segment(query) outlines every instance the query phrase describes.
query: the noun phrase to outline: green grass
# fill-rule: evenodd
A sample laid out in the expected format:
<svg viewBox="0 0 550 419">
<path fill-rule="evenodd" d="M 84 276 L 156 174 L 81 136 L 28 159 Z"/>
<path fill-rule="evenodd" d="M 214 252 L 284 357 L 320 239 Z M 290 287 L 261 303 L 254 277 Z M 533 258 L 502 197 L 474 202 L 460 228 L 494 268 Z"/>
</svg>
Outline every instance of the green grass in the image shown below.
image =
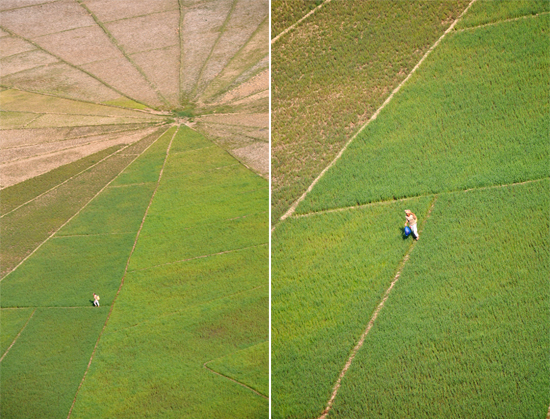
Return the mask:
<svg viewBox="0 0 550 419">
<path fill-rule="evenodd" d="M 0 326 L 1 330 L 0 337 L 0 357 L 4 354 L 18 334 L 22 329 L 32 314 L 33 310 L 32 308 L 27 308 L 25 309 L 8 309 L 0 310 Z"/>
<path fill-rule="evenodd" d="M 122 145 L 118 145 L 100 151 L 69 164 L 56 168 L 49 172 L 27 180 L 7 188 L 0 190 L 0 211 L 2 215 L 8 212 L 41 194 L 91 166 L 120 149 Z"/>
<path fill-rule="evenodd" d="M 10 271 L 56 230 L 69 220 L 107 184 L 117 176 L 136 156 L 120 153 L 109 157 L 94 167 L 76 176 L 57 188 L 47 193 L 15 211 L 3 217 L 0 229 L 2 236 L 2 243 L 0 256 L 2 275 L 6 275 Z M 127 149 L 132 148 L 139 150 L 159 137 L 152 134 L 139 141 Z M 30 192 L 21 192 L 29 196 Z M 33 193 L 37 193 L 33 188 Z"/>
<path fill-rule="evenodd" d="M 0 403 L 3 418 L 56 418 L 66 417 L 89 360 L 98 335 L 106 319 L 108 308 L 100 308 L 72 309 L 68 308 L 50 309 L 38 309 L 16 343 L 2 362 L 2 396 Z"/>
<path fill-rule="evenodd" d="M 103 104 L 107 105 L 118 106 L 127 108 L 143 110 L 149 108 L 145 105 L 137 102 L 130 99 L 124 98 L 126 97 L 121 97 L 121 98 L 113 100 L 103 102 Z"/>
<path fill-rule="evenodd" d="M 361 209 L 287 220 L 273 233 L 272 244 L 272 406 L 273 418 L 291 418 L 316 417 L 321 414 L 329 398 L 334 384 L 353 347 L 364 330 L 375 308 L 394 277 L 398 265 L 403 258 L 412 240 L 403 240 L 404 209 L 410 209 L 418 215 L 421 224 L 433 198 L 426 197 L 399 203 L 373 206 Z"/>
<path fill-rule="evenodd" d="M 409 73 L 427 50 L 443 33 L 466 7 L 469 1 L 445 1 L 389 2 L 374 0 L 357 2 L 333 1 L 320 9 L 297 28 L 272 46 L 272 218 L 273 224 L 307 188 L 322 170 L 330 163 L 346 142 L 386 99 L 390 93 Z"/>
<path fill-rule="evenodd" d="M 549 176 L 548 130 L 550 110 L 547 92 L 550 84 L 548 69 L 550 62 L 548 31 L 550 15 L 537 17 L 455 34 L 441 44 L 374 122 L 369 125 L 350 146 L 335 166 L 331 168 L 297 209 L 299 213 L 425 194 L 525 181 Z"/>
<path fill-rule="evenodd" d="M 131 328 L 113 332 L 108 329 L 103 335 L 96 357 L 78 397 L 72 417 L 79 418 L 105 417 L 132 418 L 145 416 L 171 418 L 268 418 L 267 400 L 243 387 L 215 374 L 203 367 L 204 363 L 244 349 L 267 339 L 268 318 L 267 284 L 264 288 L 244 294 L 220 299 L 196 306 L 192 305 L 168 317 L 161 317 Z M 142 301 L 143 306 L 155 304 L 155 299 Z"/>
<path fill-rule="evenodd" d="M 43 246 L 29 259 L 1 283 L 3 307 L 70 306 L 91 306 L 93 292 L 100 295 L 102 305 L 110 305 L 119 286 L 129 254 L 135 239 L 136 233 L 129 234 L 53 238 Z"/>
<path fill-rule="evenodd" d="M 550 346 L 548 280 L 550 272 L 548 210 L 550 181 L 541 181 L 523 185 L 464 193 L 444 194 L 439 197 L 420 241 L 413 251 L 399 281 L 343 381 L 330 416 L 336 418 L 365 417 L 464 418 L 528 418 L 545 417 L 550 403 L 548 370 L 550 366 L 547 350 Z"/>
<path fill-rule="evenodd" d="M 214 145 L 203 136 L 197 132 L 186 126 L 180 126 L 180 127 L 171 148 L 171 154 L 176 154 L 176 153 L 189 151 L 206 147 L 210 147 Z"/>
<path fill-rule="evenodd" d="M 156 184 L 152 182 L 146 184 L 118 187 L 109 187 L 105 190 L 88 205 L 85 210 L 75 217 L 72 221 L 59 231 L 57 236 L 107 234 L 137 233 L 145 212 L 155 188 Z"/>
<path fill-rule="evenodd" d="M 169 129 L 148 149 L 146 154 L 141 156 L 137 159 L 113 182 L 113 186 L 139 183 L 154 182 L 158 181 L 159 174 L 166 157 L 166 151 L 177 127 L 173 127 Z"/>
<path fill-rule="evenodd" d="M 209 368 L 225 376 L 236 380 L 256 390 L 267 397 L 269 393 L 269 379 L 266 373 L 269 369 L 269 342 L 266 341 L 216 360 L 212 361 L 207 364 Z"/>
<path fill-rule="evenodd" d="M 25 127 L 29 123 L 35 119 L 37 115 L 33 113 L 5 111 L 1 111 L 0 113 L 1 127 L 3 130 L 8 129 L 15 129 Z"/>
<path fill-rule="evenodd" d="M 273 38 L 287 28 L 294 24 L 309 12 L 323 2 L 323 0 L 273 0 L 271 3 L 271 13 L 272 17 L 271 34 Z"/>
<path fill-rule="evenodd" d="M 142 416 L 176 418 L 232 417 L 255 418 L 268 417 L 268 403 L 266 399 L 246 388 L 205 368 L 203 364 L 216 360 L 226 360 L 221 364 L 238 380 L 259 388 L 267 383 L 267 347 L 250 348 L 268 340 L 268 307 L 267 182 L 238 165 L 213 171 L 207 160 L 198 165 L 189 156 L 202 156 L 205 150 L 194 150 L 198 144 L 207 140 L 186 129 L 176 134 L 161 181 L 132 256 L 129 270 L 86 380 L 79 394 L 72 417 L 110 416 L 120 418 Z M 233 250 L 242 247 L 247 249 L 160 266 L 153 266 L 209 253 Z M 210 153 L 216 164 L 228 164 L 227 155 L 209 147 Z M 226 220 L 238 212 L 249 217 Z M 233 362 L 240 358 L 248 360 L 239 368 Z M 242 213 L 243 209 L 255 209 L 254 213 Z M 96 410 L 97 400 L 102 401 Z M 261 188 L 262 194 L 254 193 Z"/>
<path fill-rule="evenodd" d="M 498 22 L 508 19 L 512 19 L 525 16 L 529 17 L 536 14 L 550 12 L 550 3 L 545 0 L 479 0 L 473 4 L 471 8 L 461 21 L 457 24 L 456 29 L 470 28 L 486 24 Z"/>
</svg>

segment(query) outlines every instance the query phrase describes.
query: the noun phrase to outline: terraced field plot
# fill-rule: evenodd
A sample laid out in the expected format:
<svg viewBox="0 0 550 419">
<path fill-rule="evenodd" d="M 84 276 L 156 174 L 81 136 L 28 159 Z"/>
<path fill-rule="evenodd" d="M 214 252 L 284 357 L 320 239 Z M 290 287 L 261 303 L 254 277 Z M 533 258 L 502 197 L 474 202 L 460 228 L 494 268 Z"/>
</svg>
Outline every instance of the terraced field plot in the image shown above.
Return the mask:
<svg viewBox="0 0 550 419">
<path fill-rule="evenodd" d="M 32 417 L 268 417 L 268 181 L 268 2 L 244 0 L 201 1 L 185 0 L 134 1 L 74 0 L 5 1 L 0 4 L 0 138 L 1 320 L 2 418 Z M 101 308 L 92 307 L 92 292 L 100 294 Z"/>
<path fill-rule="evenodd" d="M 475 2 L 384 109 L 357 137 L 290 215 L 276 227 L 272 239 L 272 394 L 274 418 L 377 417 L 461 418 L 478 417 L 544 417 L 548 411 L 548 331 L 549 223 L 548 114 L 548 3 L 539 2 Z M 419 218 L 420 242 L 414 243 L 402 236 L 405 208 L 413 210 Z"/>
</svg>

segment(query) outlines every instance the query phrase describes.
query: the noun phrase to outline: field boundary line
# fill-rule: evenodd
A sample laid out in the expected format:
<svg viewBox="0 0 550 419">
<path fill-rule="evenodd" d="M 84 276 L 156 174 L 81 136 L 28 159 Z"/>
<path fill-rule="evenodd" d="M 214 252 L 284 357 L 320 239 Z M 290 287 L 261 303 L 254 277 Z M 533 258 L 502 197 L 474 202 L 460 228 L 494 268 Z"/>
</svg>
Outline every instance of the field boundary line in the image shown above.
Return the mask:
<svg viewBox="0 0 550 419">
<path fill-rule="evenodd" d="M 164 105 L 168 107 L 173 107 L 161 93 L 156 84 L 151 81 L 140 66 L 138 66 L 108 29 L 99 19 L 92 10 L 87 7 L 85 3 L 81 0 L 75 0 L 92 18 L 96 24 L 103 32 L 115 47 L 119 50 L 122 55 L 136 70 L 143 78 L 147 82 L 149 86 L 155 93 L 157 97 Z"/>
<path fill-rule="evenodd" d="M 171 115 L 168 111 L 159 111 L 149 107 L 142 109 L 102 103 L 93 101 L 86 99 L 78 99 L 62 95 L 63 94 L 55 95 L 51 93 L 34 91 L 17 86 L 11 86 L 0 83 L 0 87 L 4 87 L 7 90 L 16 90 L 37 95 L 52 97 L 59 99 L 62 99 L 80 103 L 85 103 L 125 110 L 129 110 L 143 113 L 149 115 L 155 115 L 167 117 Z M 147 105 L 130 98 L 125 95 L 121 95 L 128 99 L 145 106 Z M 16 34 L 11 34 L 9 35 L 24 39 L 24 38 Z M 57 0 L 46 4 L 51 4 L 62 0 Z M 26 72 L 30 70 L 22 70 Z M 44 67 L 45 66 L 37 66 L 39 67 Z M 46 52 L 51 55 L 51 54 L 44 50 Z"/>
<path fill-rule="evenodd" d="M 110 233 L 103 233 L 87 234 L 83 234 L 63 235 L 58 235 L 52 238 L 53 239 L 67 238 L 80 237 L 92 237 L 99 236 L 118 235 L 122 235 L 135 234 L 135 230 L 134 232 L 130 232 Z"/>
<path fill-rule="evenodd" d="M 26 8 L 39 6 L 48 4 L 57 3 L 61 2 L 63 0 L 53 0 L 55 1 L 39 3 L 30 4 L 25 6 L 14 7 L 7 9 L 1 11 L 4 12 L 5 12 L 17 10 Z"/>
<path fill-rule="evenodd" d="M 108 187 L 110 183 L 117 179 L 123 171 L 135 161 L 140 156 L 138 156 L 129 163 L 110 181 L 99 191 L 87 202 L 72 216 L 41 243 L 28 255 L 23 259 L 13 269 L 7 273 L 4 277 L 0 278 L 0 282 L 2 281 L 12 273 L 28 259 L 43 245 L 47 242 L 60 230 L 79 214 L 83 210 L 100 194 Z M 146 152 L 158 139 L 162 137 L 163 133 L 145 149 L 143 151 L 140 155 Z"/>
<path fill-rule="evenodd" d="M 98 134 L 96 133 L 74 136 L 76 137 L 63 138 L 59 138 L 33 144 L 25 144 L 20 146 L 6 147 L 0 148 L 0 150 L 10 150 L 26 148 L 35 147 L 40 145 L 60 143 L 60 142 L 67 141 L 83 139 L 88 137 L 101 136 L 105 136 L 117 134 L 123 134 L 146 129 L 149 127 L 140 127 L 136 128 L 133 128 L 107 132 Z M 23 131 L 27 131 L 27 129 L 9 129 L 12 130 Z M 28 128 L 31 129 L 51 129 L 53 128 Z M 56 129 L 54 126 L 53 129 Z"/>
<path fill-rule="evenodd" d="M 264 398 L 269 400 L 269 397 L 263 394 L 249 386 L 237 380 L 227 376 L 214 370 L 207 366 L 207 364 L 221 358 L 217 358 L 212 360 L 211 360 L 204 363 L 203 366 L 204 368 L 213 373 L 231 381 L 248 389 L 260 396 Z M 226 355 L 230 355 L 240 351 L 237 351 Z M 254 345 L 250 345 L 252 346 L 256 346 L 258 344 Z M 261 343 L 265 342 L 266 341 L 262 341 Z"/>
<path fill-rule="evenodd" d="M 381 301 L 373 313 L 371 318 L 365 330 L 361 336 L 358 342 L 352 350 L 344 367 L 340 373 L 338 378 L 335 384 L 330 398 L 324 410 L 319 419 L 326 419 L 328 414 L 337 395 L 343 378 L 351 365 L 356 355 L 363 345 L 365 338 L 372 328 L 378 316 L 395 285 L 398 281 L 405 265 L 409 259 L 411 253 L 417 241 L 413 240 L 406 252 L 403 258 L 397 267 L 397 271 L 389 287 L 386 291 Z M 422 223 L 419 233 L 421 233 L 435 205 L 437 198 L 436 194 L 433 199 L 430 207 Z"/>
<path fill-rule="evenodd" d="M 160 183 L 172 143 L 179 129 L 176 129 L 168 145 L 163 164 L 160 170 L 157 182 L 157 186 L 153 192 L 148 205 L 145 211 L 139 230 L 137 231 L 133 246 L 128 257 L 118 290 L 113 299 L 105 322 L 94 347 L 88 364 L 85 371 L 82 379 L 76 391 L 75 396 L 67 417 L 69 419 L 75 404 L 80 389 L 84 382 L 92 362 L 99 343 L 103 333 L 108 323 L 118 296 L 123 286 L 125 277 L 128 271 L 128 267 L 132 256 L 137 244 L 138 239 L 148 213 L 150 207 L 160 184 Z M 147 149 L 156 142 L 155 140 Z"/>
<path fill-rule="evenodd" d="M 135 272 L 147 270 L 178 263 L 182 263 L 198 259 L 230 253 L 241 251 L 249 249 L 268 245 L 268 243 L 262 243 L 256 245 L 235 249 L 214 253 L 202 255 L 186 259 L 179 260 L 158 265 L 151 266 L 149 267 L 131 270 L 128 272 Z"/>
<path fill-rule="evenodd" d="M 520 17 L 506 19 L 495 22 L 492 22 L 472 27 L 464 28 L 455 30 L 456 34 L 457 33 L 468 31 L 472 31 L 477 29 L 486 27 L 490 26 L 494 26 L 499 24 L 511 22 L 520 20 L 525 19 L 534 18 L 545 15 L 550 14 L 550 12 L 541 12 L 541 13 L 530 15 L 518 16 Z"/>
<path fill-rule="evenodd" d="M 303 21 L 313 14 L 319 9 L 326 4 L 330 3 L 332 1 L 330 0 L 325 0 L 325 1 L 309 12 L 296 22 L 284 30 L 271 40 L 271 45 L 272 45 L 281 37 L 295 28 Z"/>
<path fill-rule="evenodd" d="M 359 130 L 346 142 L 344 146 L 332 161 L 315 179 L 307 189 L 291 206 L 284 215 L 280 217 L 280 221 L 282 221 L 293 214 L 299 204 L 304 200 L 307 195 L 324 175 L 341 157 L 353 140 L 373 121 L 377 118 L 380 113 L 399 91 L 404 84 L 408 81 L 432 51 L 436 48 L 447 34 L 452 31 L 454 27 L 473 4 L 477 0 L 471 0 L 467 7 L 462 12 L 437 40 L 426 52 L 419 61 L 409 73 L 405 79 L 396 87 L 383 103 Z"/>
<path fill-rule="evenodd" d="M 4 26 L 0 25 L 0 29 L 12 36 L 23 40 L 29 43 L 34 46 L 38 49 L 56 58 L 60 62 L 65 64 L 83 73 L 99 82 L 109 89 L 110 89 L 122 96 L 135 102 L 145 106 L 149 108 L 153 107 L 149 105 L 124 93 L 93 74 L 76 65 L 73 64 L 65 60 L 59 56 L 47 50 L 34 41 L 5 28 Z M 66 97 L 53 95 L 47 95 L 53 97 L 64 98 L 77 101 L 80 101 L 73 98 Z M 30 93 L 34 93 L 41 94 L 41 93 L 29 91 Z M 124 108 L 120 107 L 123 109 L 127 109 L 129 108 Z M 93 101 L 88 103 L 94 103 Z"/>
<path fill-rule="evenodd" d="M 20 331 L 16 336 L 11 344 L 4 353 L 0 359 L 0 362 L 3 362 L 2 361 L 7 354 L 14 345 L 19 337 L 27 326 L 30 321 L 34 315 L 37 309 L 38 308 L 35 308 L 28 319 L 23 327 Z"/>
<path fill-rule="evenodd" d="M 30 160 L 43 157 L 48 157 L 56 155 L 56 154 L 80 148 L 81 147 L 93 145 L 98 145 L 104 143 L 119 140 L 124 136 L 119 136 L 119 137 L 108 139 L 103 139 L 94 141 L 90 141 L 81 143 L 75 145 L 67 146 L 60 148 L 56 150 L 47 152 L 42 154 L 35 154 L 10 160 L 5 161 L 0 163 L 0 166 L 6 165 L 18 162 L 23 162 L 27 160 Z M 123 142 L 118 143 L 113 146 L 124 144 L 128 146 L 132 144 L 127 144 Z M 109 148 L 108 146 L 103 149 Z M 67 141 L 72 141 L 71 139 Z"/>
<path fill-rule="evenodd" d="M 207 57 L 203 63 L 200 69 L 199 73 L 197 77 L 197 81 L 193 89 L 188 96 L 191 98 L 196 98 L 202 76 L 204 70 L 221 38 L 225 32 L 226 27 L 232 16 L 236 6 L 237 0 L 233 0 L 232 4 L 226 17 L 220 28 L 218 37 L 216 39 Z"/>
<path fill-rule="evenodd" d="M 27 128 L 27 126 L 31 124 L 37 120 L 45 114 L 41 113 L 34 118 L 28 122 L 23 125 L 23 129 L 26 128 Z M 24 113 L 26 113 L 25 111 Z"/>
<path fill-rule="evenodd" d="M 28 204 L 44 195 L 61 186 L 65 183 L 106 160 L 116 154 L 121 152 L 127 148 L 136 143 L 132 143 L 122 147 L 118 150 L 115 151 L 102 159 L 96 163 L 90 166 L 78 173 L 74 175 L 62 182 L 39 195 L 13 209 L 10 211 L 0 216 L 0 219 L 9 214 L 15 211 L 21 207 Z M 158 140 L 169 128 L 167 128 L 152 144 Z M 145 150 L 140 154 L 138 156 L 142 154 Z M 123 170 L 127 169 L 125 167 Z M 135 141 L 137 142 L 141 140 Z"/>
<path fill-rule="evenodd" d="M 118 329 L 111 333 L 117 333 L 121 331 L 136 327 L 149 323 L 153 321 L 172 316 L 184 313 L 189 309 L 197 307 L 214 302 L 220 300 L 253 291 L 269 285 L 270 284 L 263 284 L 247 289 L 228 294 L 198 303 L 190 305 L 188 305 L 183 309 L 161 314 L 154 318 L 145 320 L 135 324 Z"/>
<path fill-rule="evenodd" d="M 109 186 L 109 188 L 119 188 L 136 186 L 140 186 L 145 185 L 152 184 L 156 183 L 153 181 L 151 182 L 132 183 L 130 184 L 112 185 Z M 130 156 L 130 154 L 127 154 L 127 156 Z"/>
<path fill-rule="evenodd" d="M 329 213 L 360 209 L 373 206 L 384 205 L 406 201 L 414 199 L 428 197 L 436 195 L 440 195 L 464 193 L 475 191 L 511 187 L 526 184 L 544 181 L 545 180 L 550 180 L 550 177 L 545 177 L 541 178 L 526 181 L 495 185 L 485 186 L 473 188 L 431 193 L 411 196 L 397 199 L 376 201 L 372 202 L 348 207 L 334 208 L 305 213 L 303 214 L 295 214 L 290 217 L 294 219 L 326 214 Z"/>
<path fill-rule="evenodd" d="M 197 96 L 197 100 L 208 103 L 212 101 L 208 99 L 212 99 L 228 91 L 232 83 L 242 75 L 246 73 L 249 70 L 253 69 L 257 64 L 257 62 L 251 65 L 241 72 L 229 82 L 226 86 L 209 96 L 204 96 L 204 93 L 215 81 L 220 79 L 219 77 L 223 72 L 231 63 L 235 61 L 235 57 L 249 45 L 256 34 L 259 33 L 264 22 L 269 21 L 269 13 L 258 25 L 249 37 L 244 43 L 235 53 L 224 66 L 209 83 L 205 85 L 201 92 Z M 246 80 L 249 80 L 252 76 Z M 264 55 L 262 59 L 266 56 Z"/>
<path fill-rule="evenodd" d="M 45 115 L 50 115 L 73 116 L 78 116 L 97 117 L 106 118 L 104 117 L 113 118 L 124 118 L 137 119 L 141 119 L 145 118 L 145 115 L 141 116 L 127 115 L 113 115 L 97 114 L 75 113 L 50 112 L 23 111 L 8 110 L 4 109 L 0 112 L 11 112 L 24 113 L 42 116 Z M 152 117 L 157 115 L 151 114 L 146 114 Z M 133 110 L 128 109 L 123 109 L 131 112 Z M 119 125 L 117 124 L 111 124 L 114 125 Z"/>
</svg>

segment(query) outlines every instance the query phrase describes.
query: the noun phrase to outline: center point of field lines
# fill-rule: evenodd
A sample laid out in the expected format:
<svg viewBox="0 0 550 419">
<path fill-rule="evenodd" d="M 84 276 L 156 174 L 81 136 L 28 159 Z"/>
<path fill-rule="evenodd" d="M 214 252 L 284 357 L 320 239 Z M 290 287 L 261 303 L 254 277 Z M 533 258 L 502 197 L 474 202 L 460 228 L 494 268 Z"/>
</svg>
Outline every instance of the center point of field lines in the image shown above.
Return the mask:
<svg viewBox="0 0 550 419">
<path fill-rule="evenodd" d="M 375 310 L 365 330 L 361 336 L 358 342 L 352 350 L 350 355 L 339 376 L 334 387 L 330 398 L 322 414 L 318 419 L 326 419 L 340 388 L 342 380 L 353 361 L 357 353 L 362 347 L 366 337 L 372 328 L 380 312 L 389 296 L 390 293 L 399 279 L 403 269 L 406 263 L 409 259 L 410 254 L 415 245 L 415 241 L 413 240 L 402 260 L 398 266 L 397 271 L 389 287 L 386 291 L 381 301 Z M 429 209 L 420 228 L 419 233 L 421 233 L 431 213 L 437 199 L 437 195 L 435 195 Z"/>
</svg>

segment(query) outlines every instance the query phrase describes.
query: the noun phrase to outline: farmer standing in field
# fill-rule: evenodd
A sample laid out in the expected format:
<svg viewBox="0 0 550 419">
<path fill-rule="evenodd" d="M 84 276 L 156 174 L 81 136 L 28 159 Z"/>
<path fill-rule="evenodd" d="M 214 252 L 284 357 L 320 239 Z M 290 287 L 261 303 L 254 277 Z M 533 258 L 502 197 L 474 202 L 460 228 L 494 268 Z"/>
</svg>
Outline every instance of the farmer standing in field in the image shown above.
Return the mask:
<svg viewBox="0 0 550 419">
<path fill-rule="evenodd" d="M 99 307 L 99 301 L 100 297 L 97 294 L 93 293 L 94 303 L 93 301 L 94 306 Z"/>
<path fill-rule="evenodd" d="M 414 238 L 418 241 L 419 237 L 417 230 L 417 219 L 416 215 L 409 210 L 405 210 L 406 218 L 405 227 L 408 224 L 410 228 Z"/>
</svg>

